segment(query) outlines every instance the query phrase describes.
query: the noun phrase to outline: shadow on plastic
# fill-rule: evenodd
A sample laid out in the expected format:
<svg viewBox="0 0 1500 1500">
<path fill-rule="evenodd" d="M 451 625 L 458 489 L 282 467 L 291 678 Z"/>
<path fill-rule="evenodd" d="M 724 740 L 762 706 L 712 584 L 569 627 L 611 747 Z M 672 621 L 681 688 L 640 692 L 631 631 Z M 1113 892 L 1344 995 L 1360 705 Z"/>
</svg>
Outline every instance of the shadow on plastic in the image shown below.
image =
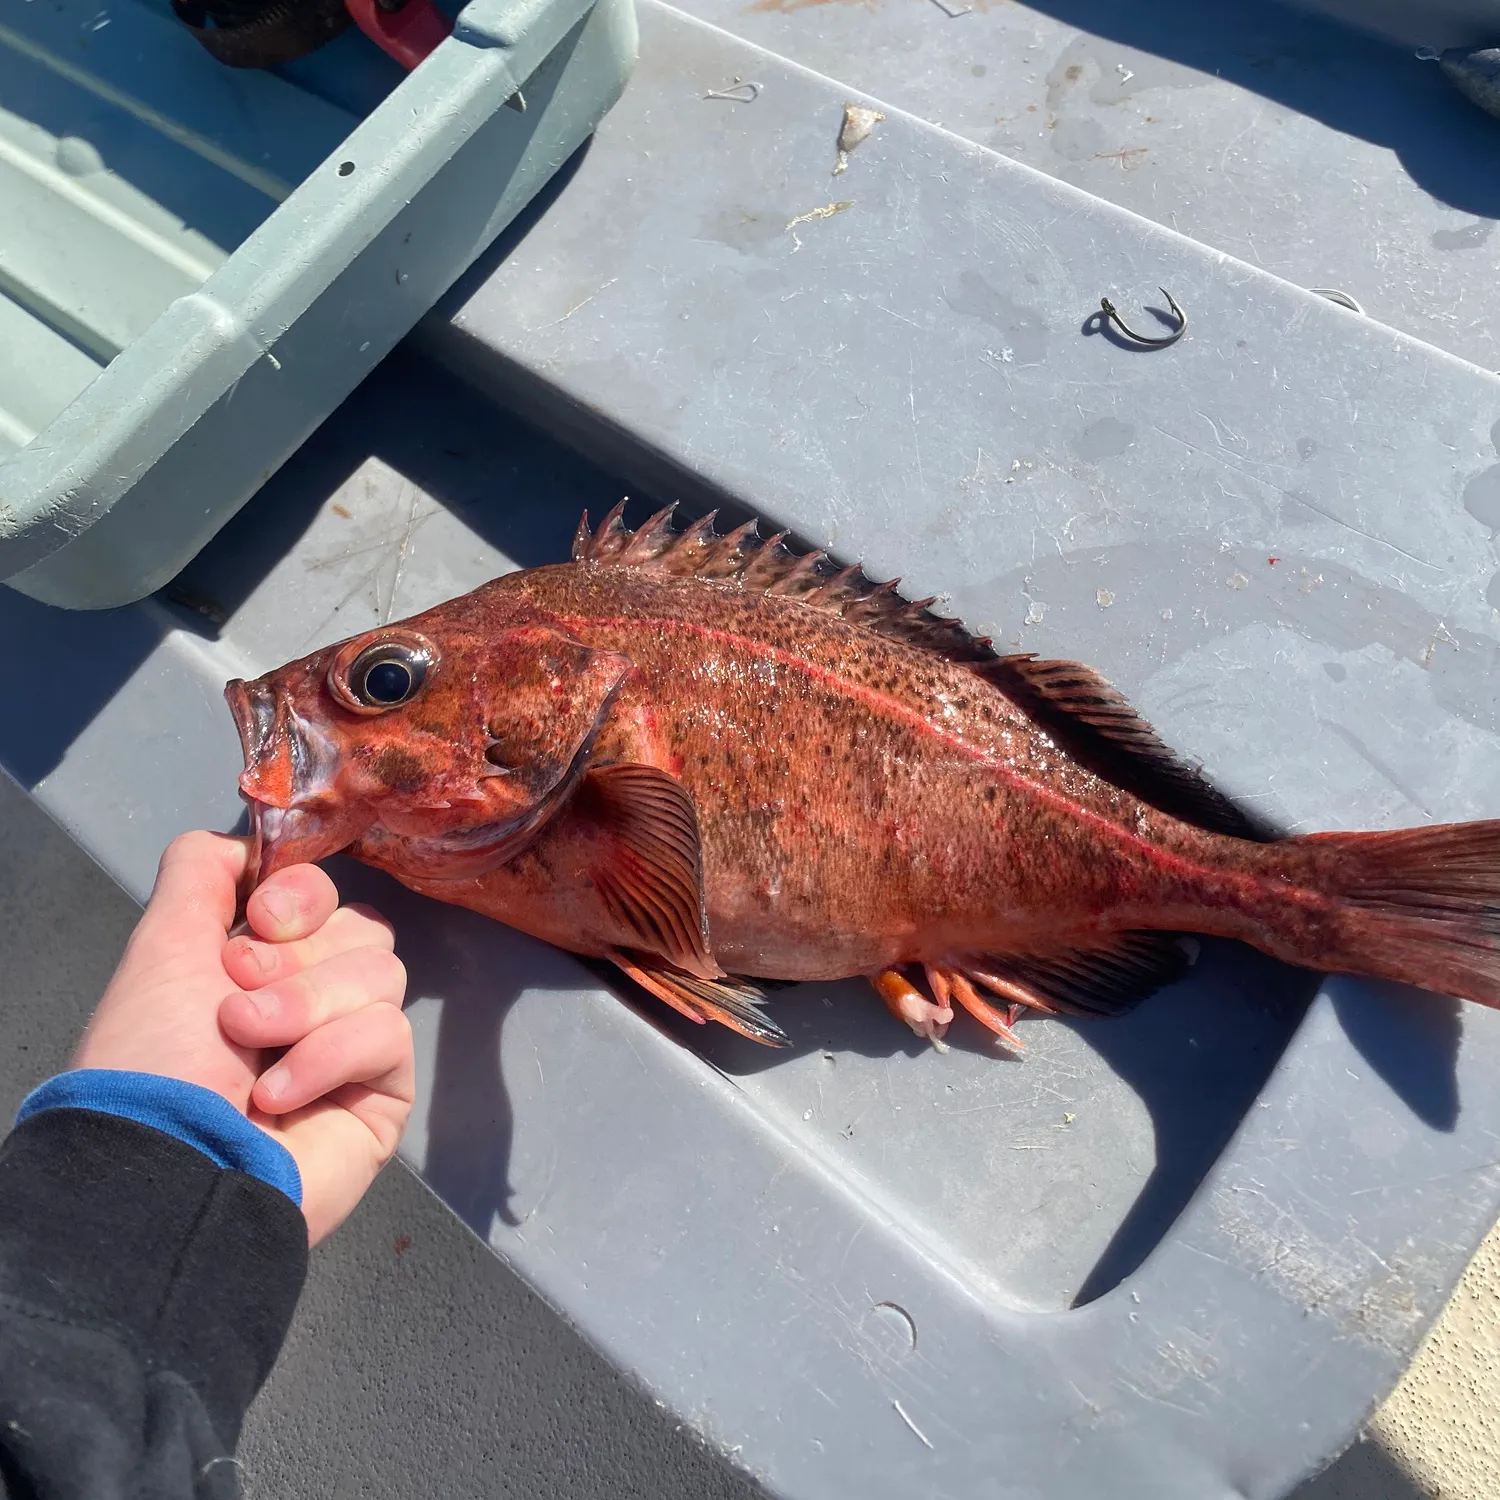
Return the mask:
<svg viewBox="0 0 1500 1500">
<path fill-rule="evenodd" d="M 1326 1469 L 1297 1488 L 1286 1500 L 1431 1500 L 1433 1491 L 1421 1483 L 1404 1468 L 1399 1459 L 1380 1443 L 1372 1439 L 1363 1439 L 1356 1442 Z"/>
</svg>

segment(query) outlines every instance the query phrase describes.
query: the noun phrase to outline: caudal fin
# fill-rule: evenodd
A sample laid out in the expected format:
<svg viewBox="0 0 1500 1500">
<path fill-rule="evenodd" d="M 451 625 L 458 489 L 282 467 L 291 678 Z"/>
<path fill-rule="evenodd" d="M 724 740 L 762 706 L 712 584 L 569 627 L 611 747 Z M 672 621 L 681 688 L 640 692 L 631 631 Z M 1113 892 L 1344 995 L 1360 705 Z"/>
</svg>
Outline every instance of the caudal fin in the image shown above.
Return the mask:
<svg viewBox="0 0 1500 1500">
<path fill-rule="evenodd" d="M 1320 967 L 1390 979 L 1500 1008 L 1500 821 L 1483 821 L 1374 833 L 1309 835 L 1287 841 L 1315 854 L 1325 890 L 1344 904 L 1334 921 L 1336 952 Z"/>
</svg>

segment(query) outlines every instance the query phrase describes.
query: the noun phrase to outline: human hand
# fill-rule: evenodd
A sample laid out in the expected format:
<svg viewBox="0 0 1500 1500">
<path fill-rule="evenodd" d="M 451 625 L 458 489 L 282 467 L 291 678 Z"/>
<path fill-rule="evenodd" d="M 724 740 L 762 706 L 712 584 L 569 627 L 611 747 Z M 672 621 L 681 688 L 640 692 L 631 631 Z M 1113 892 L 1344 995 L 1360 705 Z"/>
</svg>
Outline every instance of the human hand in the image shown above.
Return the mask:
<svg viewBox="0 0 1500 1500">
<path fill-rule="evenodd" d="M 228 938 L 249 841 L 197 831 L 174 840 L 162 858 L 153 894 L 75 1054 L 74 1067 L 124 1069 L 177 1078 L 212 1089 L 288 1148 L 299 1166 L 310 1241 L 315 1244 L 342 1222 L 395 1151 L 415 1095 L 410 1027 L 400 1008 L 406 980 L 389 925 L 369 908 L 341 905 L 331 879 L 314 865 L 289 866 L 268 879 L 246 903 L 249 934 Z"/>
</svg>

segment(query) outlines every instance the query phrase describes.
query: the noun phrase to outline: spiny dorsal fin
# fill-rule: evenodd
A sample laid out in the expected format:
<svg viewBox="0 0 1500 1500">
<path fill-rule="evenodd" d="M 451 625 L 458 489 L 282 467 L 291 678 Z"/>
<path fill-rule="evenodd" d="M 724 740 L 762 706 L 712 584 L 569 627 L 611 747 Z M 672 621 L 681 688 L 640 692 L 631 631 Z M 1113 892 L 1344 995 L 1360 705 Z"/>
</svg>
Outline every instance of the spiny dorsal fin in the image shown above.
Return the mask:
<svg viewBox="0 0 1500 1500">
<path fill-rule="evenodd" d="M 633 533 L 623 524 L 624 500 L 591 532 L 585 515 L 576 535 L 573 550 L 574 561 L 638 567 L 675 577 L 697 577 L 797 599 L 880 634 L 941 655 L 959 664 L 995 660 L 989 639 L 971 635 L 960 622 L 931 612 L 932 598 L 911 603 L 899 595 L 896 580 L 872 582 L 858 566 L 840 567 L 821 552 L 797 553 L 785 546 L 786 533 L 761 538 L 754 520 L 722 536 L 714 528 L 715 511 L 677 532 L 670 523 L 675 505 L 658 512 Z"/>
<path fill-rule="evenodd" d="M 722 537 L 715 531 L 713 512 L 679 532 L 672 527 L 673 505 L 658 512 L 633 533 L 624 525 L 622 500 L 591 533 L 585 514 L 572 549 L 575 561 L 645 568 L 668 576 L 705 578 L 798 599 L 873 632 L 971 667 L 1010 699 L 1086 768 L 1164 813 L 1211 831 L 1259 842 L 1274 841 L 1280 834 L 1234 805 L 1196 767 L 1177 756 L 1120 693 L 1089 668 L 1069 661 L 1039 661 L 1033 655 L 997 656 L 989 639 L 970 634 L 959 621 L 932 613 L 933 598 L 909 602 L 898 593 L 898 579 L 875 583 L 857 566 L 839 567 L 821 552 L 795 553 L 785 546 L 786 532 L 763 540 L 753 520 Z"/>
<path fill-rule="evenodd" d="M 1021 709 L 1075 759 L 1097 775 L 1173 817 L 1213 832 L 1259 842 L 1273 842 L 1279 835 L 1235 805 L 1206 778 L 1200 769 L 1179 757 L 1116 689 L 1086 665 L 1070 661 L 1042 660 L 1029 654 L 1000 657 L 974 668 Z"/>
</svg>

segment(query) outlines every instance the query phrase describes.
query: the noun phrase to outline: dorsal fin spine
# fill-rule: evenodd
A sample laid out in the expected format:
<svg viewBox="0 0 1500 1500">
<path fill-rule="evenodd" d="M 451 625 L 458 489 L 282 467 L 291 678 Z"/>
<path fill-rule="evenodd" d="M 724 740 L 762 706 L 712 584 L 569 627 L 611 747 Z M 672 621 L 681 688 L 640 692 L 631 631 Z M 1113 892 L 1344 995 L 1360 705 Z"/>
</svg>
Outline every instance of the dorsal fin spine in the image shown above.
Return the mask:
<svg viewBox="0 0 1500 1500">
<path fill-rule="evenodd" d="M 785 546 L 787 531 L 763 540 L 753 519 L 720 536 L 713 527 L 713 513 L 674 533 L 671 526 L 672 506 L 658 511 L 634 534 L 624 526 L 624 501 L 612 509 L 592 534 L 581 524 L 572 556 L 579 563 L 634 567 L 680 577 L 690 576 L 791 597 L 893 639 L 937 653 L 957 663 L 976 663 L 996 659 L 988 639 L 976 639 L 957 621 L 931 612 L 932 599 L 909 602 L 896 593 L 900 580 L 872 581 L 858 565 L 839 566 L 820 551 L 796 553 Z"/>
</svg>

